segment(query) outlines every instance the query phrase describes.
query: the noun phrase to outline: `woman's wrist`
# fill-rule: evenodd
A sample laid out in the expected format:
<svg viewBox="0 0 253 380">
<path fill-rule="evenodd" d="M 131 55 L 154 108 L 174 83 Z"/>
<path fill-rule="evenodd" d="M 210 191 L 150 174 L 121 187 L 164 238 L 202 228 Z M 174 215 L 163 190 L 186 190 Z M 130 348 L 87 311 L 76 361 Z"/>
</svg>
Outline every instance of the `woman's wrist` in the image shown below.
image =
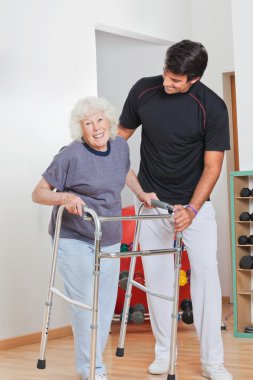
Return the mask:
<svg viewBox="0 0 253 380">
<path fill-rule="evenodd" d="M 144 193 L 144 192 L 142 189 L 136 192 L 137 199 L 138 198 L 140 201 L 141 199 L 140 198 L 142 193 Z"/>
</svg>

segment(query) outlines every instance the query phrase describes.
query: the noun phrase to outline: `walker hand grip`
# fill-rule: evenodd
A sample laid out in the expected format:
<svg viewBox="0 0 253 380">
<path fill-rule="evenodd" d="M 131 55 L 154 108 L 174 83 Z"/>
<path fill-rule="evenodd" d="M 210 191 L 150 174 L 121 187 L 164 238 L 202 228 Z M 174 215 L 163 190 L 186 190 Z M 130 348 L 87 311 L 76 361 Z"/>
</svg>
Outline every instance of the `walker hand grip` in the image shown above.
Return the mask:
<svg viewBox="0 0 253 380">
<path fill-rule="evenodd" d="M 85 205 L 82 205 L 83 216 L 89 217 L 90 216 L 89 209 L 87 205 L 88 204 L 83 204 Z"/>
<path fill-rule="evenodd" d="M 165 202 L 158 200 L 153 199 L 152 201 L 151 199 L 151 205 L 155 207 L 157 207 L 168 210 L 169 213 L 173 213 L 173 207 L 169 204 Z"/>
</svg>

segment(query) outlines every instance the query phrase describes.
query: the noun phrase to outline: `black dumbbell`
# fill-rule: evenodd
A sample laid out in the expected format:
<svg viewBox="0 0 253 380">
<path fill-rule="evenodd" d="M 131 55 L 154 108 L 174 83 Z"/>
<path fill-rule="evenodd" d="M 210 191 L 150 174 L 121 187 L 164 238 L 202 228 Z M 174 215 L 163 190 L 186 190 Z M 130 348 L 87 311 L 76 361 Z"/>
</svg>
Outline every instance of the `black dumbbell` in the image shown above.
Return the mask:
<svg viewBox="0 0 253 380">
<path fill-rule="evenodd" d="M 242 236 L 239 236 L 238 241 L 239 245 L 244 245 L 248 244 L 249 245 L 253 245 L 253 235 L 251 235 L 248 237 L 244 235 L 240 235 Z"/>
<path fill-rule="evenodd" d="M 245 269 L 253 269 L 253 256 L 247 255 L 244 256 L 240 259 L 239 264 L 240 268 Z"/>
<path fill-rule="evenodd" d="M 133 308 L 132 313 L 132 317 L 131 319 L 134 324 L 142 324 L 145 320 L 145 308 L 143 304 L 136 304 Z"/>
<path fill-rule="evenodd" d="M 192 301 L 189 299 L 185 299 L 181 301 L 180 307 L 183 312 L 181 317 L 183 322 L 187 324 L 192 324 L 193 322 L 193 316 L 192 305 Z"/>
<path fill-rule="evenodd" d="M 243 197 L 248 197 L 253 196 L 253 189 L 251 190 L 248 188 L 242 188 L 240 192 L 240 196 Z"/>
<path fill-rule="evenodd" d="M 251 214 L 248 212 L 242 212 L 239 217 L 239 220 L 242 221 L 248 221 L 253 220 L 253 211 Z"/>
<path fill-rule="evenodd" d="M 133 307 L 130 307 L 129 309 L 127 323 L 131 322 L 132 321 L 132 317 Z M 120 317 L 120 323 L 122 320 L 123 312 L 121 312 Z"/>
<path fill-rule="evenodd" d="M 125 270 L 125 271 L 120 272 L 119 277 L 119 287 L 124 290 L 128 289 L 127 288 L 127 287 L 129 272 Z"/>
<path fill-rule="evenodd" d="M 244 330 L 244 333 L 253 333 L 253 326 L 246 326 Z"/>
</svg>

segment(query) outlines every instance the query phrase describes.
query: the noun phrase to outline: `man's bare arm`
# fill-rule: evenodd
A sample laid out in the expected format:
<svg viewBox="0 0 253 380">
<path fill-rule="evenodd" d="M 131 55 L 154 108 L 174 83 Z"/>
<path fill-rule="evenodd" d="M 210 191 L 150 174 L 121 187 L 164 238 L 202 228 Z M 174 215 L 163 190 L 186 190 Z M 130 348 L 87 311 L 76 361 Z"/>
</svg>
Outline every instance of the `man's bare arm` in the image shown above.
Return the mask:
<svg viewBox="0 0 253 380">
<path fill-rule="evenodd" d="M 199 181 L 196 187 L 192 197 L 189 203 L 194 209 L 194 210 L 198 211 L 206 200 L 209 198 L 212 191 L 219 177 L 221 172 L 224 155 L 224 151 L 206 151 L 204 158 L 204 169 Z M 189 208 L 185 208 L 181 205 L 176 205 L 174 208 L 175 231 L 177 232 L 182 231 L 188 227 L 192 222 L 195 216 L 195 214 L 193 210 Z"/>
<path fill-rule="evenodd" d="M 120 125 L 118 127 L 118 135 L 122 137 L 127 140 L 132 136 L 135 131 L 135 129 L 129 129 L 125 128 Z"/>
</svg>

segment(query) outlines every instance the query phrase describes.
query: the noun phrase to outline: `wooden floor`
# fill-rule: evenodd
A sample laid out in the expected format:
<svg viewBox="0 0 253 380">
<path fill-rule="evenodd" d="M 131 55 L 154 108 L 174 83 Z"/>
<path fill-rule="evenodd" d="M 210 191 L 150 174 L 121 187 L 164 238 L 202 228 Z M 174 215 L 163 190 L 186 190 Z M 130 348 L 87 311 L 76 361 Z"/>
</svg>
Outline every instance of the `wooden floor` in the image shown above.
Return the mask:
<svg viewBox="0 0 253 380">
<path fill-rule="evenodd" d="M 36 365 L 39 351 L 39 344 L 34 344 L 0 352 L 0 380 L 79 380 L 79 376 L 76 374 L 74 358 L 73 341 L 73 337 L 68 337 L 48 341 L 46 356 L 47 360 L 47 367 L 44 371 L 36 369 Z M 144 325 L 135 325 L 129 326 L 126 338 L 125 357 L 121 358 L 115 357 L 115 350 L 117 346 L 119 326 L 113 325 L 104 359 L 108 369 L 108 376 L 110 380 L 167 380 L 167 375 L 149 375 L 147 372 L 147 367 L 153 359 L 153 351 L 154 341 L 148 322 Z M 227 322 L 227 331 L 222 332 L 225 350 L 225 361 L 226 365 L 234 376 L 234 380 L 253 380 L 253 339 L 247 339 L 233 338 L 232 316 Z M 193 325 L 186 325 L 180 322 L 178 332 L 178 357 L 176 371 L 176 380 L 198 380 L 205 379 L 201 376 L 199 360 L 199 345 Z M 224 309 L 224 315 L 228 315 L 232 306 L 227 305 Z"/>
</svg>

